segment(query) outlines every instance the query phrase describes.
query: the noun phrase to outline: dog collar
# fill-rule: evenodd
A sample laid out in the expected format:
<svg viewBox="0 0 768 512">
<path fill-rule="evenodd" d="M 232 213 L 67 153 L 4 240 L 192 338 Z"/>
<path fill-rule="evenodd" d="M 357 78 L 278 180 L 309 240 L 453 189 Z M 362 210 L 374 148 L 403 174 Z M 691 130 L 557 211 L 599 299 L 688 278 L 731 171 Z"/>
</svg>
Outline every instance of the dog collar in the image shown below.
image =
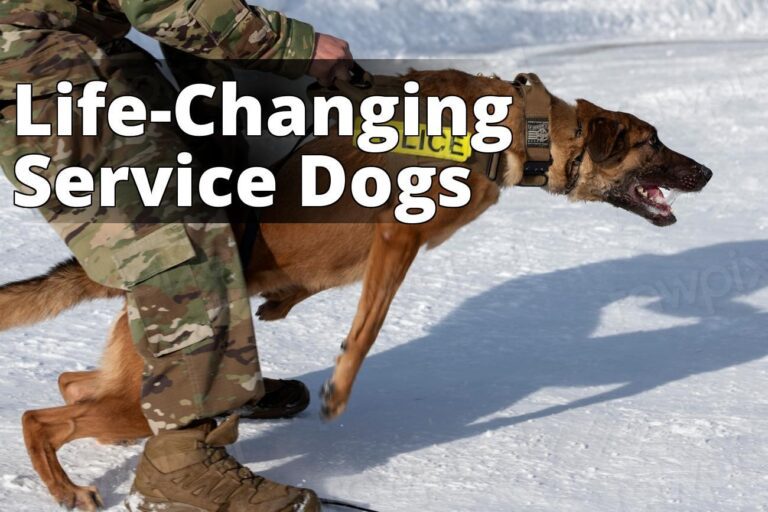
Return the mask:
<svg viewBox="0 0 768 512">
<path fill-rule="evenodd" d="M 523 170 L 523 178 L 517 186 L 532 187 L 544 187 L 549 183 L 548 172 L 553 162 L 550 149 L 551 140 L 550 129 L 551 96 L 538 76 L 532 73 L 518 74 L 512 84 L 518 91 L 523 103 L 525 131 L 525 143 L 526 159 Z"/>
<path fill-rule="evenodd" d="M 525 140 L 526 160 L 524 164 L 523 177 L 518 186 L 529 187 L 546 187 L 549 182 L 549 171 L 553 163 L 551 152 L 550 118 L 551 112 L 551 96 L 538 76 L 532 73 L 518 75 L 512 83 L 517 89 L 523 101 L 524 120 L 526 129 Z M 577 187 L 586 147 L 581 153 L 567 165 L 566 172 L 567 181 L 563 194 L 568 195 Z M 579 120 L 575 137 L 582 137 L 583 129 Z"/>
</svg>

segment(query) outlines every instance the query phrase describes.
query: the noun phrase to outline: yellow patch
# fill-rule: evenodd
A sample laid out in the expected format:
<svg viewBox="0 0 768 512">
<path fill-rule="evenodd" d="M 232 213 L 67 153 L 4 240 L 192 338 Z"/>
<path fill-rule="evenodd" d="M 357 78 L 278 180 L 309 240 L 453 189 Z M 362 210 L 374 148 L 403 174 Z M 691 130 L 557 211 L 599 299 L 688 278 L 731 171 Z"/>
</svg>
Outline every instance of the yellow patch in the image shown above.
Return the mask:
<svg viewBox="0 0 768 512">
<path fill-rule="evenodd" d="M 444 128 L 442 135 L 434 136 L 427 135 L 427 124 L 419 124 L 419 136 L 404 136 L 404 123 L 400 121 L 392 121 L 383 125 L 393 127 L 398 131 L 400 140 L 398 146 L 390 152 L 401 154 L 425 157 L 462 163 L 468 161 L 472 155 L 471 138 L 470 132 L 464 136 L 456 136 L 452 135 L 450 128 Z M 362 119 L 358 118 L 355 124 L 355 131 L 352 143 L 357 147 L 357 141 L 362 133 Z M 371 142 L 378 142 L 374 137 Z"/>
</svg>

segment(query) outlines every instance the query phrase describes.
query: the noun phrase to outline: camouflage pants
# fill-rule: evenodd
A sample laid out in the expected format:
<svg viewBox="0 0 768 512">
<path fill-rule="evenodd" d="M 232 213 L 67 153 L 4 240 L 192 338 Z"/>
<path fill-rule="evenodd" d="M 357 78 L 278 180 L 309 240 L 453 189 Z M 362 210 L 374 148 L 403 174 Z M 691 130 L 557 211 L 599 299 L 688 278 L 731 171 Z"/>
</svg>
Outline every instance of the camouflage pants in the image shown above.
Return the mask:
<svg viewBox="0 0 768 512">
<path fill-rule="evenodd" d="M 104 285 L 127 290 L 130 325 L 136 346 L 146 363 L 141 406 L 154 432 L 181 427 L 195 420 L 226 412 L 264 394 L 247 291 L 233 232 L 223 213 L 214 213 L 203 222 L 186 218 L 186 212 L 170 200 L 153 209 L 142 206 L 135 185 L 124 183 L 117 187 L 116 208 L 64 209 L 53 197 L 40 212 L 62 238 L 92 279 Z M 15 105 L 7 105 L 0 113 L 0 162 L 6 175 L 21 192 L 25 188 L 15 177 L 14 164 L 21 155 L 38 152 L 53 157 L 44 177 L 52 184 L 58 171 L 69 166 L 82 166 L 92 171 L 98 188 L 100 167 L 145 166 L 152 184 L 159 166 L 177 167 L 177 154 L 190 149 L 170 125 L 149 125 L 145 136 L 123 138 L 112 133 L 101 117 L 98 137 L 16 137 L 15 132 Z M 109 85 L 107 98 L 128 94 L 143 98 L 149 108 L 171 109 L 174 93 L 150 57 L 124 41 L 122 52 L 93 62 Z M 34 121 L 52 123 L 55 134 L 57 111 L 55 95 L 34 99 Z M 77 98 L 84 86 L 76 84 L 72 97 Z M 75 115 L 75 134 L 81 132 L 79 116 Z M 166 197 L 176 198 L 172 184 Z"/>
</svg>

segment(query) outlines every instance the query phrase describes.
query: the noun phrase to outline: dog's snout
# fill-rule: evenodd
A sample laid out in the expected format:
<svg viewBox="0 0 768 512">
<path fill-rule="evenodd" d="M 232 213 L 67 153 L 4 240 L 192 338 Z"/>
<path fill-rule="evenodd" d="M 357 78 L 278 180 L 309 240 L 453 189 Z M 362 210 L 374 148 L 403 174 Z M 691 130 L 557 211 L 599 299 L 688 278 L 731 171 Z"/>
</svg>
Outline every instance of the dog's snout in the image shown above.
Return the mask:
<svg viewBox="0 0 768 512">
<path fill-rule="evenodd" d="M 675 184 L 672 188 L 678 188 L 683 191 L 690 192 L 694 192 L 701 191 L 709 182 L 713 176 L 713 171 L 707 167 L 697 163 L 688 161 L 685 166 L 671 172 L 674 177 Z"/>
<path fill-rule="evenodd" d="M 698 167 L 698 171 L 700 175 L 702 180 L 706 183 L 710 181 L 713 176 L 713 174 L 712 170 L 704 166 L 700 165 Z"/>
</svg>

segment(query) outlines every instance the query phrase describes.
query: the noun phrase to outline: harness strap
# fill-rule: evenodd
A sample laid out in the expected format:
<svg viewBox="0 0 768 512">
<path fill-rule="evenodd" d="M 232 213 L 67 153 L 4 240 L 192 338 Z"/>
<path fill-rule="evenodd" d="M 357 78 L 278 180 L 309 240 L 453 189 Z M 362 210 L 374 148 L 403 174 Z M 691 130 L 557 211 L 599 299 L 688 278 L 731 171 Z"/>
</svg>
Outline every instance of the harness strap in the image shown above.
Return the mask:
<svg viewBox="0 0 768 512">
<path fill-rule="evenodd" d="M 518 75 L 513 83 L 522 97 L 525 121 L 525 137 L 526 159 L 524 166 L 524 176 L 519 186 L 538 187 L 545 187 L 548 182 L 547 172 L 552 164 L 550 128 L 551 96 L 538 76 L 532 73 Z"/>
</svg>

